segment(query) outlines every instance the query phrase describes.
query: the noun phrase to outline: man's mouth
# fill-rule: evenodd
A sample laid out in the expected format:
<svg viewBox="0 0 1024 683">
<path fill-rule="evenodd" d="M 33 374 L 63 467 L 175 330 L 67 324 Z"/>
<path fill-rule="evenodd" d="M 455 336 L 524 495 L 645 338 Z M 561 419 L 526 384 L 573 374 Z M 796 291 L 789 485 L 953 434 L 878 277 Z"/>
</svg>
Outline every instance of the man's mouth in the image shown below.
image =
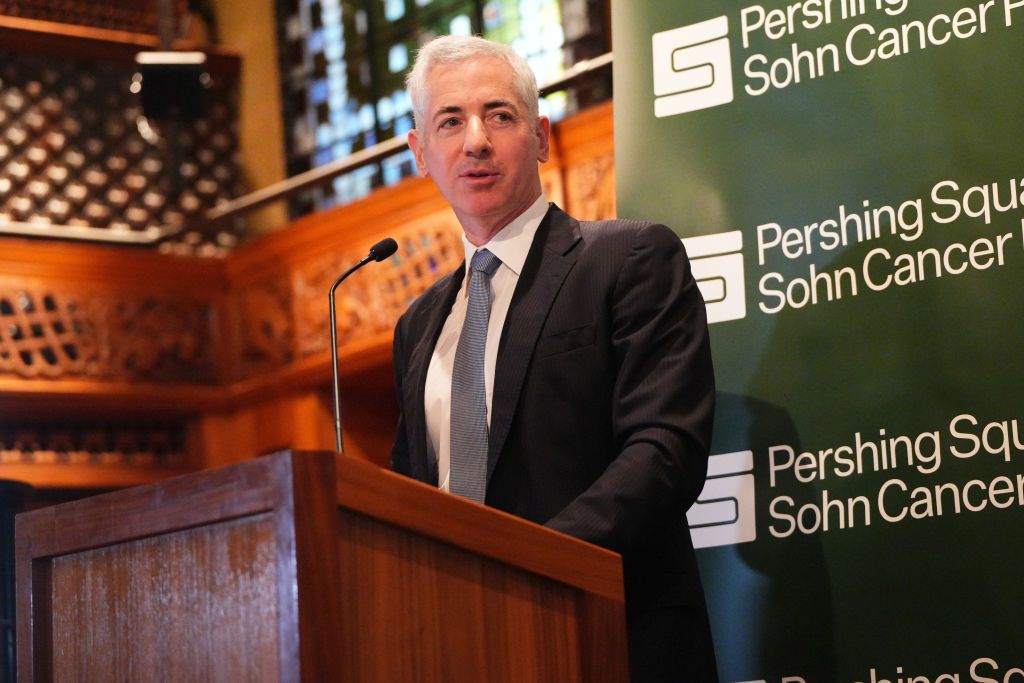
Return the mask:
<svg viewBox="0 0 1024 683">
<path fill-rule="evenodd" d="M 492 171 L 485 170 L 479 169 L 473 169 L 465 171 L 461 174 L 463 177 L 472 178 L 485 178 L 490 177 L 498 175 Z"/>
</svg>

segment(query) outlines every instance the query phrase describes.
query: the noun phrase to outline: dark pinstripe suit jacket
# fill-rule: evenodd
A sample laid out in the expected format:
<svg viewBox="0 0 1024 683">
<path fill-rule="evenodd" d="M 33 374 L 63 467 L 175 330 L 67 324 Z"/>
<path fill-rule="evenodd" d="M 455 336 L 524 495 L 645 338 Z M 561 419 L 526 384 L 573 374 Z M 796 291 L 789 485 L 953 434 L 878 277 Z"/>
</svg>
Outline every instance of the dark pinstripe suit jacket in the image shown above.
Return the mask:
<svg viewBox="0 0 1024 683">
<path fill-rule="evenodd" d="M 700 492 L 705 477 L 714 405 L 714 383 L 704 306 L 679 238 L 664 226 L 638 221 L 578 222 L 553 204 L 540 226 L 517 284 L 500 340 L 493 390 L 486 504 L 622 553 L 629 619 L 667 609 L 688 610 L 700 640 L 710 645 L 702 591 L 684 513 Z M 424 410 L 424 386 L 432 351 L 464 276 L 464 267 L 438 281 L 413 303 L 397 324 L 394 341 L 394 364 L 401 419 L 391 461 L 395 471 L 437 485 L 437 464 L 429 452 Z M 714 667 L 710 651 L 702 666 Z M 692 680 L 713 680 L 713 674 Z M 631 632 L 631 657 L 636 646 Z"/>
</svg>

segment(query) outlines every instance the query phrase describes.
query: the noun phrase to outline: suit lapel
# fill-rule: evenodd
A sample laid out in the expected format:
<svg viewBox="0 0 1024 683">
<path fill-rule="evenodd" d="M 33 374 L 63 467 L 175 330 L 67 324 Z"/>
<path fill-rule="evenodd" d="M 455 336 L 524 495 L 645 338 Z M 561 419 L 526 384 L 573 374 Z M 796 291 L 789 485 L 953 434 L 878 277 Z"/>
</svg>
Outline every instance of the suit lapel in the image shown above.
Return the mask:
<svg viewBox="0 0 1024 683">
<path fill-rule="evenodd" d="M 425 385 L 430 362 L 435 346 L 462 282 L 465 271 L 465 263 L 447 278 L 447 282 L 442 282 L 430 290 L 428 297 L 416 311 L 416 318 L 410 326 L 416 333 L 417 337 L 413 342 L 409 363 L 411 376 L 403 396 L 405 414 L 411 430 L 410 443 L 412 466 L 421 469 L 423 476 L 414 477 L 438 486 L 438 473 L 436 457 L 432 457 L 428 441 L 424 403 L 425 399 Z"/>
<path fill-rule="evenodd" d="M 492 473 L 506 441 L 529 364 L 541 330 L 557 294 L 576 261 L 578 251 L 574 249 L 580 238 L 578 222 L 553 204 L 539 227 L 514 293 L 500 340 L 493 387 L 488 456 L 488 478 Z"/>
</svg>

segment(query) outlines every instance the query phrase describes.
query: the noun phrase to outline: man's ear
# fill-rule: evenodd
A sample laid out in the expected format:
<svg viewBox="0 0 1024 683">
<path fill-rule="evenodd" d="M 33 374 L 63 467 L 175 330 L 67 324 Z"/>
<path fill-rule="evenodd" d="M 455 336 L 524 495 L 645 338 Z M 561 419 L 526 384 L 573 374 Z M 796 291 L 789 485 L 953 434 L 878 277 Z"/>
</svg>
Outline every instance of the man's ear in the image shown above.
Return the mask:
<svg viewBox="0 0 1024 683">
<path fill-rule="evenodd" d="M 420 177 L 428 177 L 429 173 L 423 154 L 423 146 L 418 129 L 414 128 L 408 132 L 407 142 L 415 158 L 418 173 Z"/>
<path fill-rule="evenodd" d="M 550 140 L 550 132 L 551 126 L 549 118 L 545 116 L 539 116 L 537 122 L 538 150 L 538 154 L 537 158 L 538 162 L 547 162 L 549 158 L 550 150 L 549 144 Z"/>
</svg>

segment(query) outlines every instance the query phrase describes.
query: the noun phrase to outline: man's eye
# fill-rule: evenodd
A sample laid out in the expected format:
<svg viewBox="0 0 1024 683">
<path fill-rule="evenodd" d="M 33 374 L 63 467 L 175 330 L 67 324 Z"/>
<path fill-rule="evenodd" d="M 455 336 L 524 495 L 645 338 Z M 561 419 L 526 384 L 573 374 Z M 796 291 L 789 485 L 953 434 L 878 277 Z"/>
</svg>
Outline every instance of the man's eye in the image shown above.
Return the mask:
<svg viewBox="0 0 1024 683">
<path fill-rule="evenodd" d="M 443 128 L 452 128 L 458 125 L 458 119 L 454 118 L 448 118 L 441 122 L 440 127 Z"/>
<path fill-rule="evenodd" d="M 513 120 L 513 118 L 511 114 L 507 112 L 496 112 L 495 117 L 498 121 L 503 122 L 509 122 Z"/>
</svg>

